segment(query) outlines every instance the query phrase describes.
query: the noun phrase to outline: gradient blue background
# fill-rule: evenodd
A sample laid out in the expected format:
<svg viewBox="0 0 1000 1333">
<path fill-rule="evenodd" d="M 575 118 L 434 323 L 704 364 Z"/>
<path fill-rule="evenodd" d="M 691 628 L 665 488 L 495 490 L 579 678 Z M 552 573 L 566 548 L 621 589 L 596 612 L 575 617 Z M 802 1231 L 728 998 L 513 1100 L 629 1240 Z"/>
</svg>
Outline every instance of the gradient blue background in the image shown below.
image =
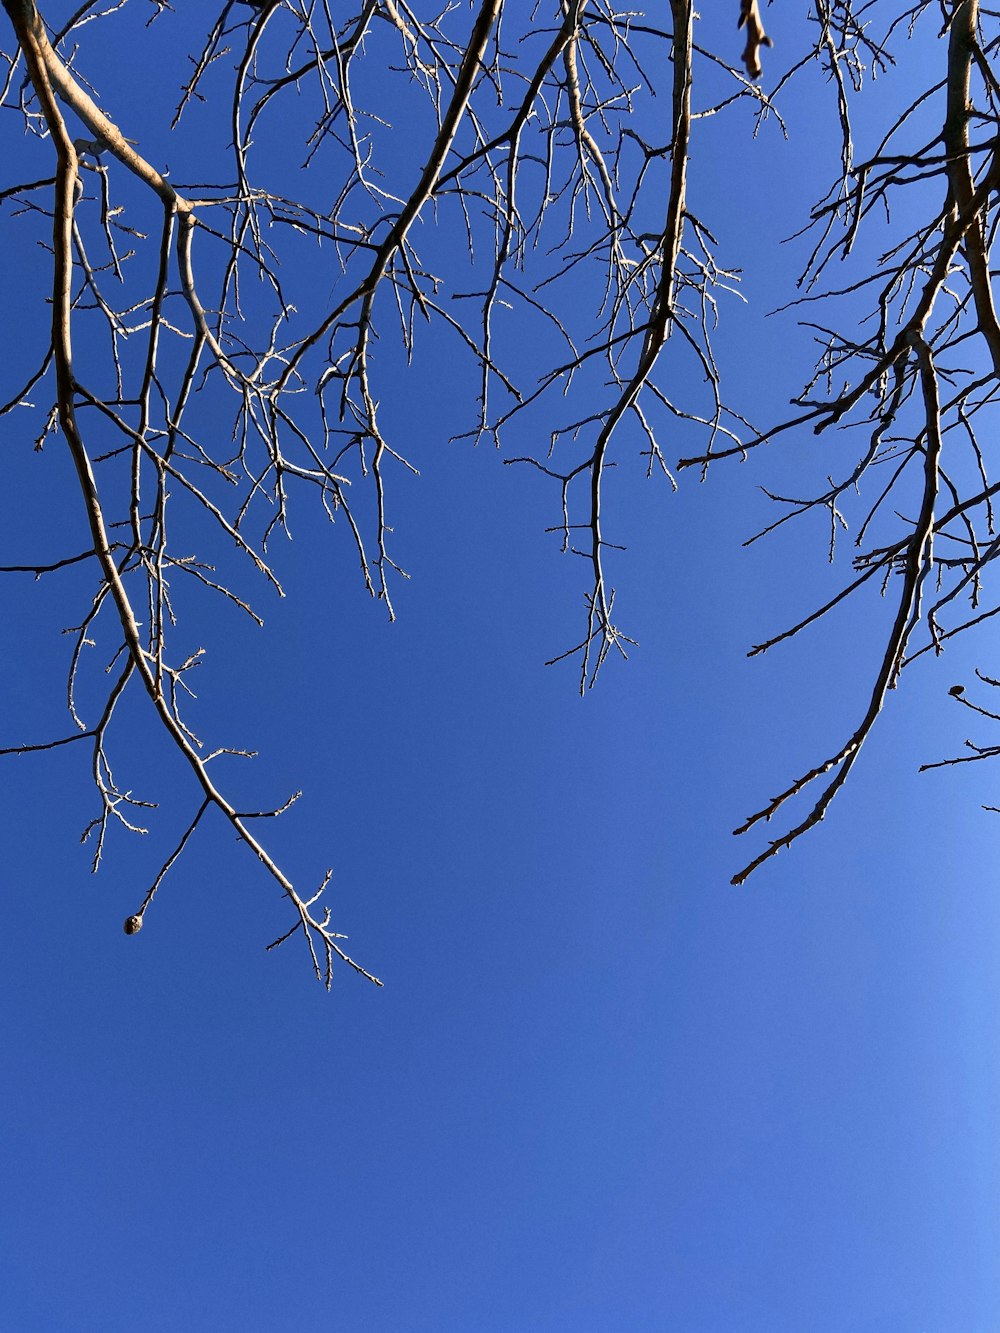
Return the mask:
<svg viewBox="0 0 1000 1333">
<path fill-rule="evenodd" d="M 746 648 L 800 615 L 847 574 L 826 567 L 822 523 L 741 552 L 740 542 L 773 515 L 758 490 L 800 467 L 794 441 L 669 493 L 619 469 L 610 512 L 630 549 L 614 563 L 620 621 L 641 647 L 581 702 L 573 669 L 541 667 L 579 631 L 582 576 L 542 532 L 555 518 L 555 494 L 490 451 L 445 443 L 463 409 L 461 383 L 430 345 L 385 416 L 389 431 L 408 432 L 423 476 L 396 488 L 396 544 L 411 575 L 389 627 L 363 595 L 344 547 L 305 515 L 279 561 L 289 597 L 267 607 L 265 634 L 207 607 L 200 702 L 214 739 L 260 749 L 245 786 L 261 804 L 306 789 L 271 841 L 301 883 L 332 865 L 334 918 L 384 991 L 340 970 L 330 997 L 313 981 L 301 943 L 262 951 L 290 922 L 272 885 L 218 823 L 206 824 L 132 940 L 120 930 L 181 824 L 183 803 L 145 841 L 116 838 L 96 880 L 76 836 L 94 812 L 83 752 L 4 760 L 2 784 L 0 1326 L 21 1333 L 329 1329 L 443 1333 L 993 1333 L 1000 1328 L 999 822 L 977 807 L 997 800 L 997 769 L 981 766 L 917 776 L 918 763 L 956 752 L 970 730 L 946 689 L 992 663 L 986 638 L 909 671 L 825 824 L 737 891 L 727 881 L 751 854 L 728 831 L 853 729 L 892 606 L 874 593 L 812 634 L 749 663 Z M 812 153 L 833 106 L 777 136 L 718 163 L 727 130 L 705 125 L 696 207 L 746 269 L 750 314 L 734 306 L 718 348 L 733 402 L 773 420 L 808 362 L 787 321 L 759 321 L 796 263 L 777 243 L 791 229 L 773 204 L 786 183 L 829 174 Z M 3 742 L 57 731 L 66 643 L 58 635 L 76 577 L 4 582 Z M 83 537 L 58 439 L 38 455 L 9 418 L 0 427 L 7 479 L 0 563 L 45 557 Z M 155 794 L 189 800 L 188 778 L 165 756 Z M 15 303 L 32 273 L 28 262 L 6 278 Z M 148 743 L 137 700 L 134 744 Z"/>
</svg>

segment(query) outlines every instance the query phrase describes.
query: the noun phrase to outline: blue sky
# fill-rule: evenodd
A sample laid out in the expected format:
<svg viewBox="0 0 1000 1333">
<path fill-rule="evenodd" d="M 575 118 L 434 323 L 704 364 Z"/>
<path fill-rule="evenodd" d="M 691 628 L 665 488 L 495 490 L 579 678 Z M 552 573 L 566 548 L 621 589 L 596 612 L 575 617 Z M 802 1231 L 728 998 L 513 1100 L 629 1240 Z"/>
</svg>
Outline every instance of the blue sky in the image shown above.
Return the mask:
<svg viewBox="0 0 1000 1333">
<path fill-rule="evenodd" d="M 991 663 L 983 638 L 907 671 L 852 778 L 822 826 L 736 891 L 728 880 L 749 856 L 729 831 L 854 726 L 887 615 L 878 595 L 759 661 L 744 654 L 846 576 L 825 566 L 823 532 L 807 529 L 741 550 L 770 513 L 757 487 L 809 468 L 789 442 L 672 493 L 623 470 L 609 505 L 629 545 L 613 566 L 623 627 L 641 646 L 581 700 L 573 667 L 542 667 L 578 631 L 583 584 L 544 532 L 557 497 L 490 449 L 446 442 L 462 405 L 457 373 L 430 348 L 384 411 L 391 430 L 410 433 L 420 480 L 398 479 L 395 540 L 409 574 L 391 626 L 364 595 L 343 541 L 303 511 L 279 557 L 287 599 L 266 603 L 264 633 L 207 603 L 190 611 L 211 652 L 198 682 L 200 711 L 220 739 L 260 750 L 242 782 L 264 803 L 303 787 L 304 797 L 273 829 L 273 844 L 303 881 L 332 865 L 334 917 L 357 956 L 386 982 L 378 991 L 341 968 L 329 997 L 313 980 L 299 942 L 263 952 L 289 921 L 274 887 L 216 821 L 206 821 L 134 939 L 120 930 L 180 827 L 190 781 L 152 736 L 137 700 L 129 745 L 166 812 L 147 840 L 116 837 L 96 878 L 77 837 L 94 811 L 82 752 L 3 760 L 0 1004 L 5 1034 L 0 1112 L 0 1324 L 20 1333 L 338 1329 L 396 1333 L 653 1333 L 995 1333 L 1000 1307 L 1000 1054 L 1000 919 L 995 870 L 1000 844 L 995 770 L 983 765 L 918 776 L 918 764 L 956 752 L 970 731 L 946 690 Z M 746 269 L 752 316 L 735 308 L 718 350 L 736 402 L 768 420 L 799 385 L 790 321 L 756 319 L 792 268 L 775 193 L 815 172 L 815 128 L 790 119 L 791 142 L 746 143 L 721 176 L 715 143 L 693 180 L 700 209 Z M 7 577 L 3 597 L 2 743 L 59 730 L 67 642 L 60 635 L 90 584 L 72 571 L 59 583 Z M 59 439 L 39 453 L 10 416 L 0 426 L 8 473 L 0 564 L 42 557 L 83 533 Z M 35 256 L 7 277 L 19 302 Z"/>
</svg>

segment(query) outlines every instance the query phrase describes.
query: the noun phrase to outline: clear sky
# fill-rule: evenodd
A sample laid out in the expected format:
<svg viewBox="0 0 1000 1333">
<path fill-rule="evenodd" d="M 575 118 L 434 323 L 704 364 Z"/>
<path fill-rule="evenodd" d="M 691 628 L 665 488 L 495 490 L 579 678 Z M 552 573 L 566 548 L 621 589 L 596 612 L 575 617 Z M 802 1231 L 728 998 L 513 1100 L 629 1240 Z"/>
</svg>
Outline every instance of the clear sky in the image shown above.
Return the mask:
<svg viewBox="0 0 1000 1333">
<path fill-rule="evenodd" d="M 116 836 L 96 878 L 78 836 L 95 811 L 83 751 L 2 760 L 0 926 L 0 1327 L 16 1333 L 166 1333 L 327 1329 L 403 1333 L 995 1333 L 1000 1326 L 1000 914 L 996 870 L 1000 846 L 996 769 L 983 765 L 918 776 L 918 764 L 956 752 L 970 731 L 946 690 L 991 664 L 985 639 L 908 671 L 853 776 L 822 826 L 737 891 L 728 881 L 749 855 L 729 831 L 853 728 L 886 621 L 879 595 L 764 659 L 745 660 L 746 648 L 806 611 L 850 566 L 826 568 L 823 532 L 808 529 L 742 551 L 740 543 L 771 516 L 757 488 L 786 476 L 793 443 L 678 490 L 622 473 L 611 511 L 629 548 L 613 566 L 623 627 L 641 646 L 581 701 L 572 667 L 543 667 L 578 631 L 583 584 L 544 532 L 557 497 L 490 449 L 447 442 L 464 403 L 432 347 L 384 411 L 422 473 L 397 485 L 395 541 L 412 580 L 397 591 L 394 626 L 365 597 L 342 539 L 304 513 L 275 555 L 289 596 L 266 604 L 264 632 L 206 602 L 191 612 L 210 652 L 197 689 L 214 738 L 261 752 L 245 783 L 263 804 L 302 786 L 304 797 L 270 832 L 300 880 L 335 869 L 330 902 L 355 954 L 386 982 L 380 991 L 341 968 L 328 997 L 296 940 L 267 955 L 263 946 L 290 925 L 280 894 L 216 820 L 201 828 L 135 939 L 121 933 L 182 819 L 175 809 L 145 840 Z M 745 288 L 758 314 L 793 267 L 773 200 L 812 169 L 817 126 L 789 118 L 789 144 L 771 135 L 753 169 L 749 122 L 731 122 L 740 147 L 720 170 L 721 131 L 695 175 L 699 210 L 747 271 Z M 63 582 L 5 579 L 0 745 L 58 731 L 70 618 L 91 585 L 72 571 Z M 39 452 L 11 416 L 0 423 L 7 474 L 0 564 L 56 556 L 83 534 L 60 439 Z M 766 419 L 799 387 L 790 326 L 735 309 L 719 350 L 735 399 Z M 151 747 L 143 782 L 160 800 L 189 799 L 189 778 Z M 7 301 L 27 311 L 35 259 L 6 250 Z M 136 700 L 133 749 L 152 746 Z"/>
</svg>

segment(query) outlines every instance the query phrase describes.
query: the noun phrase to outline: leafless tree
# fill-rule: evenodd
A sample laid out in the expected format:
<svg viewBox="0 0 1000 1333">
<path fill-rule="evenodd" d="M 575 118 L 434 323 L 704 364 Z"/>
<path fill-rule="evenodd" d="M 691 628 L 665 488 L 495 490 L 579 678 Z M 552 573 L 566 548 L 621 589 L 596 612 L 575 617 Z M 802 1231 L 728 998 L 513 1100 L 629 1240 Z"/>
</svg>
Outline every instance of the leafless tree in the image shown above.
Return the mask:
<svg viewBox="0 0 1000 1333">
<path fill-rule="evenodd" d="M 847 462 L 819 493 L 804 497 L 773 495 L 783 512 L 762 534 L 818 510 L 828 515 L 831 561 L 838 530 L 848 530 L 847 505 L 854 509 L 855 576 L 835 595 L 781 634 L 752 648 L 752 655 L 764 652 L 810 626 L 875 579 L 892 609 L 882 658 L 864 713 L 846 739 L 735 830 L 739 835 L 774 816 L 786 802 L 818 789 L 803 818 L 765 847 L 734 879 L 736 884 L 823 819 L 831 801 L 843 785 L 904 665 L 996 615 L 1000 605 L 983 605 L 985 568 L 1000 551 L 992 503 L 998 484 L 991 482 L 981 436 L 1000 389 L 1000 330 L 994 304 L 989 254 L 997 222 L 996 202 L 1000 179 L 1000 88 L 993 70 L 1000 37 L 996 14 L 972 0 L 951 5 L 816 6 L 820 38 L 814 56 L 825 62 L 838 100 L 842 131 L 841 167 L 827 195 L 812 210 L 808 229 L 815 237 L 796 304 L 824 311 L 806 322 L 823 347 L 815 377 L 795 401 L 796 415 L 724 452 L 739 455 L 787 431 L 840 432 L 846 441 Z M 872 154 L 855 161 L 850 97 L 861 89 L 865 71 L 888 73 L 918 24 L 934 23 L 940 52 L 937 83 L 913 87 Z M 878 225 L 879 256 L 853 263 L 860 234 Z M 998 752 L 970 743 L 966 761 Z M 975 711 L 993 716 L 956 689 L 952 696 Z M 833 284 L 830 275 L 835 261 L 852 275 Z M 679 462 L 705 466 L 708 456 Z"/>
<path fill-rule="evenodd" d="M 772 526 L 824 512 L 835 535 L 853 497 L 875 486 L 857 524 L 856 574 L 839 595 L 754 652 L 797 633 L 876 578 L 896 604 L 869 708 L 847 741 L 744 824 L 743 833 L 818 782 L 812 811 L 753 860 L 735 882 L 819 821 L 854 762 L 904 664 L 1000 610 L 979 608 L 984 567 L 1000 549 L 978 423 L 1000 385 L 1000 343 L 989 270 L 998 170 L 997 16 L 974 1 L 812 0 L 805 25 L 766 21 L 757 0 L 741 0 L 702 37 L 690 0 L 675 0 L 646 16 L 594 0 L 516 7 L 485 0 L 420 13 L 402 0 L 364 0 L 353 15 L 322 0 L 228 0 L 175 14 L 167 0 L 2 0 L 11 28 L 2 59 L 5 256 L 43 240 L 51 256 L 51 336 L 28 376 L 0 393 L 8 436 L 62 440 L 72 459 L 91 535 L 87 550 L 34 553 L 6 571 L 52 577 L 79 563 L 93 570 L 93 596 L 80 616 L 68 670 L 70 734 L 8 747 L 6 754 L 88 745 L 99 806 L 91 828 L 97 868 L 112 824 L 137 829 L 143 803 L 114 775 L 110 758 L 123 697 L 138 690 L 191 771 L 196 794 L 181 835 L 124 928 L 133 933 L 203 817 L 223 817 L 293 905 L 289 936 L 302 933 L 317 975 L 328 984 L 337 959 L 376 980 L 345 951 L 317 888 L 298 889 L 267 851 L 258 829 L 280 811 L 239 809 L 215 779 L 224 750 L 204 747 L 182 708 L 199 654 L 178 653 L 174 589 L 191 580 L 258 620 L 247 582 L 257 577 L 281 593 L 269 546 L 285 528 L 292 492 L 311 491 L 327 517 L 348 531 L 366 588 L 389 612 L 401 570 L 388 517 L 393 474 L 411 466 L 381 423 L 379 404 L 393 394 L 392 347 L 408 358 L 428 325 L 461 349 L 475 369 L 468 438 L 495 442 L 551 486 L 563 551 L 582 556 L 590 573 L 580 640 L 551 660 L 576 659 L 581 690 L 632 642 L 616 624 L 602 505 L 611 467 L 632 455 L 673 484 L 662 442 L 665 424 L 702 432 L 701 452 L 678 462 L 705 470 L 781 436 L 838 429 L 864 445 L 817 496 L 773 498 L 783 511 Z M 698 120 L 728 114 L 781 130 L 783 99 L 804 78 L 832 91 L 842 131 L 836 177 L 807 222 L 814 241 L 797 301 L 829 313 L 806 324 L 822 341 L 820 364 L 790 418 L 759 431 L 726 402 L 711 343 L 720 297 L 737 282 L 688 188 Z M 854 161 L 852 104 L 872 74 L 893 74 L 918 29 L 939 37 L 938 83 L 917 88 L 904 69 L 895 75 L 911 95 L 873 155 Z M 94 71 L 182 49 L 176 111 L 156 124 Z M 86 645 L 113 630 L 108 689 L 95 721 L 78 716 L 75 691 Z M 880 226 L 893 234 L 880 264 L 855 260 L 860 234 Z M 530 382 L 514 352 L 510 327 L 529 331 L 543 368 Z M 293 291 L 279 260 L 309 248 L 308 274 Z M 243 559 L 213 568 L 213 530 Z M 830 278 L 835 260 L 860 269 L 847 282 Z M 224 446 L 210 424 L 224 412 L 232 424 Z M 963 597 L 973 611 L 945 621 Z M 548 449 L 522 452 L 542 432 Z"/>
</svg>

